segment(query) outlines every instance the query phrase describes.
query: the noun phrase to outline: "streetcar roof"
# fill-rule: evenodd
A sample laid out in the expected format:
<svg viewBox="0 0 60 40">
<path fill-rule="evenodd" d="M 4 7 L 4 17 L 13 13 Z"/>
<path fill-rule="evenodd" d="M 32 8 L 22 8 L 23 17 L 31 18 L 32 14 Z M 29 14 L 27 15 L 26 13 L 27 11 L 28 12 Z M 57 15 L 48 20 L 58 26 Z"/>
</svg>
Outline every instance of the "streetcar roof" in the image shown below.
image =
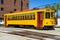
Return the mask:
<svg viewBox="0 0 60 40">
<path fill-rule="evenodd" d="M 35 12 L 39 11 L 37 12 L 41 11 L 42 12 L 48 9 L 49 10 L 51 10 L 51 8 L 42 8 L 44 9 L 33 10 L 23 11 L 19 12 L 7 13 L 3 15 L 10 15 L 17 14 L 26 13 Z M 54 11 L 53 8 L 52 10 Z"/>
</svg>

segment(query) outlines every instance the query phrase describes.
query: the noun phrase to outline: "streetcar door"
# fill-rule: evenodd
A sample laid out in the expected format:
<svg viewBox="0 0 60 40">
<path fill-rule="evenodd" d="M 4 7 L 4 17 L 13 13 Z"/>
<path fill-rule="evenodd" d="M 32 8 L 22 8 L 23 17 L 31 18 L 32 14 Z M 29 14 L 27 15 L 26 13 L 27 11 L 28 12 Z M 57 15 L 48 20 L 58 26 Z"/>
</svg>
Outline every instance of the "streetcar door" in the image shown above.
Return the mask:
<svg viewBox="0 0 60 40">
<path fill-rule="evenodd" d="M 43 19 L 43 12 L 38 12 L 37 15 L 37 19 L 38 27 L 42 27 Z"/>
<path fill-rule="evenodd" d="M 4 21 L 5 22 L 4 24 L 6 27 L 7 21 L 7 16 L 5 16 Z"/>
</svg>

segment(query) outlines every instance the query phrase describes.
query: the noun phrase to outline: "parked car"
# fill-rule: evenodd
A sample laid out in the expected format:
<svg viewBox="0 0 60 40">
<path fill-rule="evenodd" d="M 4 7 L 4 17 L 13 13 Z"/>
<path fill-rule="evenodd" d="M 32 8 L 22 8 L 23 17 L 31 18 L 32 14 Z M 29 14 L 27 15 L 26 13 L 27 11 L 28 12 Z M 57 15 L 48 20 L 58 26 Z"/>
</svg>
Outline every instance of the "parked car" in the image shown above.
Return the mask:
<svg viewBox="0 0 60 40">
<path fill-rule="evenodd" d="M 0 24 L 4 24 L 4 21 L 2 20 L 0 20 Z"/>
</svg>

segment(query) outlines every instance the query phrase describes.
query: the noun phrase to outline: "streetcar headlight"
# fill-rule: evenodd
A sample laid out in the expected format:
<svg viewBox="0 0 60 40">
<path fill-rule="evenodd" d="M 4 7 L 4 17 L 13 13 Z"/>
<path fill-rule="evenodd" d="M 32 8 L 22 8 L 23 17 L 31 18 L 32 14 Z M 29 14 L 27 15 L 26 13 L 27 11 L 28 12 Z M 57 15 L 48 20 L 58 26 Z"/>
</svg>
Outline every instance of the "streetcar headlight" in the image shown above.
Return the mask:
<svg viewBox="0 0 60 40">
<path fill-rule="evenodd" d="M 53 24 L 53 21 L 50 22 Z"/>
</svg>

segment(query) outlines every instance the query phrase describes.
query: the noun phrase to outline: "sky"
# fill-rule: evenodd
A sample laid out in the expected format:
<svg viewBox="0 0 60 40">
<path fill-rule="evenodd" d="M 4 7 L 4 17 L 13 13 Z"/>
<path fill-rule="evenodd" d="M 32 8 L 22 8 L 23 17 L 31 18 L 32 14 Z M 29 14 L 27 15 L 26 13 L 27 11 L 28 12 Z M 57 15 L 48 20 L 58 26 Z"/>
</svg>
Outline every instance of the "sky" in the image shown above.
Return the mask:
<svg viewBox="0 0 60 40">
<path fill-rule="evenodd" d="M 60 3 L 60 0 L 29 0 L 29 8 L 32 9 L 36 7 L 38 8 L 39 5 L 39 9 L 40 8 L 45 6 L 41 6 L 43 5 L 56 3 Z"/>
<path fill-rule="evenodd" d="M 50 4 L 51 5 L 55 3 L 60 3 L 60 0 L 29 0 L 29 7 L 30 9 L 37 8 L 43 8 L 45 5 Z M 58 11 L 58 15 L 60 16 L 60 11 Z"/>
</svg>

